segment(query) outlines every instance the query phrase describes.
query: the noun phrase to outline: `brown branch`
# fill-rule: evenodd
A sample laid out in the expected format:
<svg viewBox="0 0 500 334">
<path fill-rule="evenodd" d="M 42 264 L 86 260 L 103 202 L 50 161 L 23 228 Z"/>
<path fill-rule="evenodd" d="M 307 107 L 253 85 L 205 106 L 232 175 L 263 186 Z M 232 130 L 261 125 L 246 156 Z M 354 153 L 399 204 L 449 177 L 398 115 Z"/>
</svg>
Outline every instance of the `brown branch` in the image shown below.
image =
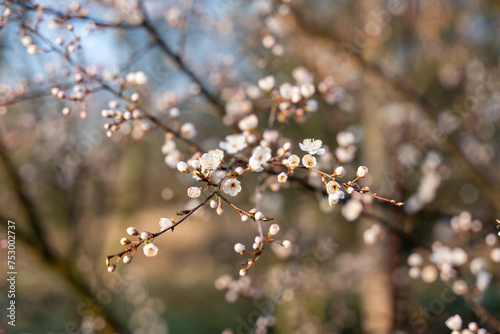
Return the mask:
<svg viewBox="0 0 500 334">
<path fill-rule="evenodd" d="M 177 222 L 162 231 L 153 234 L 153 237 L 156 237 L 168 231 L 173 229 L 184 221 L 197 211 L 199 209 L 205 205 L 218 193 L 218 189 L 215 189 L 199 204 L 195 207 L 187 211 L 190 211 L 181 219 Z"/>
<path fill-rule="evenodd" d="M 141 27 L 140 25 L 136 25 L 124 22 L 110 23 L 112 22 L 106 22 L 84 15 L 73 15 L 68 12 L 64 13 L 60 11 L 50 8 L 46 8 L 44 7 L 42 12 L 52 15 L 58 16 L 63 22 L 71 20 L 80 20 L 89 22 L 93 22 L 97 27 L 102 28 L 132 29 L 137 29 Z M 38 11 L 38 7 L 34 6 L 31 4 L 24 1 L 17 1 L 15 4 L 20 6 L 23 10 L 28 11 Z"/>
<path fill-rule="evenodd" d="M 213 105 L 220 116 L 224 115 L 225 111 L 225 107 L 224 103 L 220 97 L 212 93 L 204 83 L 185 62 L 183 58 L 172 50 L 170 46 L 163 40 L 160 34 L 149 19 L 146 11 L 141 1 L 140 1 L 143 18 L 142 26 L 147 30 L 151 37 L 158 45 L 164 53 L 172 62 L 194 82 L 199 85 L 201 92 L 209 102 Z"/>
<path fill-rule="evenodd" d="M 71 59 L 69 55 L 58 48 L 48 39 L 32 28 L 27 25 L 23 21 L 23 27 L 31 33 L 39 38 L 50 47 L 50 49 L 58 54 L 67 62 L 81 73 L 87 78 L 97 83 L 100 87 L 85 92 L 89 94 L 99 90 L 103 90 L 107 91 L 119 99 L 128 103 L 132 103 L 130 99 L 124 96 L 121 92 L 116 90 L 102 79 L 96 76 L 89 75 L 83 66 L 77 64 Z M 165 125 L 156 117 L 151 114 L 143 108 L 141 108 L 143 114 L 145 115 L 141 117 L 146 119 L 164 131 L 171 134 L 176 138 L 191 147 L 195 150 L 201 152 L 205 152 L 202 148 L 194 142 L 189 139 L 184 137 L 178 132 Z"/>
</svg>

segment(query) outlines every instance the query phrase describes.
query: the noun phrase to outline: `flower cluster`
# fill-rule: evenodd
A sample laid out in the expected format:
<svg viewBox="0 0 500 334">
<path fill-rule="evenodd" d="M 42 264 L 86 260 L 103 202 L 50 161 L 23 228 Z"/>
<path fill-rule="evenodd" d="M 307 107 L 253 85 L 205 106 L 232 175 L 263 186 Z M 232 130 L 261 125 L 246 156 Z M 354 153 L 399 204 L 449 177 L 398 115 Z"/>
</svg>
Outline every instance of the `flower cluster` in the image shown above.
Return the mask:
<svg viewBox="0 0 500 334">
<path fill-rule="evenodd" d="M 251 277 L 241 277 L 234 279 L 229 275 L 226 274 L 220 277 L 215 280 L 215 288 L 218 290 L 226 290 L 225 298 L 228 303 L 233 303 L 237 301 L 239 297 L 243 297 L 253 299 L 258 299 L 262 297 L 262 291 L 257 288 L 251 286 Z"/>
<path fill-rule="evenodd" d="M 235 252 L 241 254 L 249 253 L 253 256 L 250 259 L 242 263 L 245 267 L 239 271 L 240 276 L 246 276 L 250 267 L 255 264 L 258 259 L 262 253 L 263 248 L 265 243 L 274 243 L 283 246 L 284 248 L 288 248 L 292 247 L 292 243 L 288 240 L 278 241 L 272 238 L 275 235 L 279 233 L 280 229 L 279 224 L 272 224 L 269 229 L 267 237 L 257 236 L 255 237 L 254 242 L 252 246 L 253 251 L 247 251 L 246 246 L 240 243 L 235 244 L 234 247 Z"/>
<path fill-rule="evenodd" d="M 125 237 L 120 240 L 121 246 L 128 246 L 125 250 L 117 254 L 106 257 L 106 264 L 109 272 L 113 272 L 116 268 L 116 263 L 111 263 L 110 259 L 116 256 L 118 261 L 122 260 L 125 265 L 131 262 L 135 253 L 140 245 L 144 244 L 143 249 L 144 255 L 148 257 L 155 257 L 158 253 L 158 247 L 153 242 L 156 235 L 146 231 L 140 232 L 136 227 L 128 227 L 126 231 L 129 237 Z M 172 219 L 165 218 L 161 218 L 159 222 L 160 230 L 162 232 L 171 228 L 175 225 Z M 135 241 L 128 239 L 131 237 L 136 237 Z"/>
<path fill-rule="evenodd" d="M 417 252 L 412 253 L 408 258 L 409 272 L 409 276 L 415 279 L 419 277 L 425 282 L 430 283 L 434 281 L 439 277 L 443 281 L 452 283 L 452 287 L 454 292 L 459 295 L 463 295 L 469 292 L 480 293 L 484 292 L 490 284 L 492 279 L 492 275 L 488 270 L 488 264 L 487 259 L 481 256 L 477 256 L 471 257 L 470 252 L 466 251 L 465 245 L 452 247 L 448 246 L 436 241 L 432 244 L 431 253 L 426 264 L 423 256 Z M 474 234 L 482 231 L 482 222 L 476 219 L 472 219 L 472 215 L 468 212 L 464 211 L 450 219 L 450 223 L 449 228 L 459 236 L 466 234 Z M 459 272 L 467 265 L 470 272 L 475 278 L 475 283 L 470 287 L 468 283 L 460 277 Z M 488 246 L 494 246 L 497 241 L 497 235 L 490 233 L 485 236 L 485 241 Z M 500 248 L 493 248 L 490 253 L 492 262 L 500 262 Z"/>
<path fill-rule="evenodd" d="M 219 148 L 203 153 L 197 152 L 185 161 L 180 161 L 181 153 L 177 148 L 175 138 L 168 135 L 162 150 L 166 157 L 165 162 L 182 173 L 191 175 L 194 182 L 201 183 L 203 186 L 190 186 L 187 190 L 187 197 L 194 199 L 201 198 L 204 193 L 208 194 L 200 205 L 190 210 L 179 212 L 184 218 L 176 223 L 163 217 L 160 222 L 161 232 L 141 236 L 138 241 L 127 248 L 125 253 L 133 253 L 141 243 L 146 243 L 144 250 L 147 256 L 156 256 L 157 249 L 152 242 L 153 238 L 170 229 L 205 204 L 216 210 L 220 216 L 223 212 L 224 203 L 237 212 L 244 222 L 250 219 L 256 223 L 259 231 L 250 250 L 241 243 L 237 243 L 234 248 L 237 253 L 243 254 L 247 253 L 252 256 L 243 263 L 245 267 L 240 270 L 240 275 L 245 276 L 261 255 L 266 243 L 277 244 L 289 249 L 293 244 L 288 240 L 278 241 L 273 238 L 280 230 L 279 224 L 271 224 L 267 236 L 262 233 L 263 223 L 273 219 L 254 208 L 247 211 L 231 202 L 230 198 L 235 197 L 243 190 L 243 181 L 249 173 L 257 173 L 270 178 L 277 178 L 278 184 L 285 184 L 290 182 L 289 176 L 293 174 L 295 179 L 302 183 L 308 180 L 296 177 L 297 171 L 301 169 L 320 177 L 323 182 L 323 191 L 328 197 L 328 204 L 335 205 L 347 195 L 364 194 L 398 205 L 402 203 L 380 197 L 375 193 L 371 193 L 368 187 L 360 187 L 357 182 L 368 174 L 368 168 L 360 165 L 351 181 L 342 181 L 341 178 L 347 174 L 344 166 L 336 166 L 331 174 L 318 170 L 315 155 L 325 155 L 327 151 L 320 139 L 305 139 L 297 146 L 305 153 L 302 157 L 291 153 L 291 144 L 277 133 L 266 129 L 258 142 L 252 137 L 257 135 L 245 129 L 240 133 L 227 136 L 225 140 L 220 142 Z M 359 215 L 360 209 L 356 207 L 355 217 Z M 353 199 L 351 206 L 360 202 Z M 119 253 L 119 259 L 124 253 Z"/>
<path fill-rule="evenodd" d="M 120 111 L 118 102 L 114 100 L 109 101 L 107 109 L 103 109 L 101 112 L 102 117 L 110 120 L 110 122 L 105 123 L 103 128 L 107 130 L 106 135 L 110 137 L 119 130 L 122 125 L 131 120 L 139 120 L 142 128 L 146 131 L 149 127 L 149 124 L 142 120 L 141 119 L 141 111 L 138 109 L 136 109 L 136 104 L 139 99 L 139 94 L 135 93 L 131 96 L 132 104 L 128 107 Z"/>
<path fill-rule="evenodd" d="M 128 264 L 139 245 L 144 245 L 145 256 L 155 256 L 159 250 L 153 243 L 154 238 L 173 228 L 206 204 L 220 215 L 224 212 L 224 205 L 237 212 L 243 221 L 254 221 L 258 232 L 250 251 L 239 242 L 234 248 L 238 253 L 251 255 L 239 273 L 243 277 L 260 257 L 267 243 L 276 244 L 289 249 L 292 245 L 289 240 L 277 241 L 272 237 L 279 232 L 279 224 L 272 224 L 266 236 L 263 231 L 263 224 L 273 219 L 259 211 L 259 204 L 257 199 L 255 207 L 247 210 L 236 205 L 231 200 L 245 190 L 247 176 L 256 173 L 266 182 L 258 181 L 263 185 L 256 188 L 256 199 L 260 198 L 266 186 L 275 191 L 285 185 L 291 186 L 297 183 L 312 187 L 325 194 L 330 207 L 350 196 L 366 195 L 398 205 L 404 204 L 381 197 L 357 183 L 368 174 L 368 167 L 359 165 L 352 180 L 343 180 L 348 173 L 342 164 L 352 161 L 356 151 L 354 134 L 344 131 L 337 135 L 338 146 L 335 153 L 338 163 L 330 172 L 323 171 L 322 161 L 333 161 L 333 155 L 328 146 L 324 146 L 322 139 L 308 138 L 297 144 L 302 155 L 293 154 L 293 144 L 278 131 L 271 128 L 259 131 L 259 116 L 250 112 L 251 106 L 246 102 L 245 94 L 235 94 L 232 101 L 227 103 L 226 112 L 232 123 L 236 123 L 240 131 L 226 136 L 217 147 L 206 151 L 192 141 L 198 133 L 193 123 L 180 123 L 180 111 L 174 98 L 169 98 L 169 116 L 173 125 L 171 129 L 146 112 L 138 109 L 139 93 L 133 92 L 126 108 L 120 107 L 118 101 L 109 101 L 107 109 L 102 110 L 102 117 L 113 120 L 104 125 L 110 136 L 128 121 L 138 121 L 144 131 L 154 124 L 166 131 L 165 141 L 160 151 L 165 155 L 166 165 L 192 177 L 194 183 L 186 188 L 187 198 L 202 200 L 200 204 L 189 210 L 183 210 L 178 213 L 182 218 L 177 221 L 162 219 L 159 233 L 141 233 L 137 241 L 123 244 L 128 247 L 123 251 L 108 257 L 108 267 L 114 269 L 109 260 L 115 256 Z M 304 113 L 317 110 L 317 101 L 310 99 L 316 92 L 310 73 L 303 69 L 296 69 L 293 74 L 298 85 L 284 83 L 275 90 L 275 79 L 271 75 L 258 81 L 258 88 L 272 95 L 274 105 L 268 125 L 274 123 L 274 117 L 280 122 L 292 117 L 299 120 L 303 119 Z M 363 209 L 360 200 L 352 198 L 342 213 L 351 220 L 356 219 Z M 129 72 L 122 83 L 122 87 L 146 84 L 146 78 L 143 72 Z M 300 170 L 304 171 L 304 177 L 300 177 Z"/>
<path fill-rule="evenodd" d="M 452 334 L 488 334 L 487 330 L 483 328 L 480 328 L 478 324 L 475 322 L 470 322 L 465 329 L 464 327 L 463 329 L 463 321 L 460 315 L 456 314 L 453 316 L 448 318 L 445 322 L 446 326 L 451 330 L 452 330 Z"/>
</svg>

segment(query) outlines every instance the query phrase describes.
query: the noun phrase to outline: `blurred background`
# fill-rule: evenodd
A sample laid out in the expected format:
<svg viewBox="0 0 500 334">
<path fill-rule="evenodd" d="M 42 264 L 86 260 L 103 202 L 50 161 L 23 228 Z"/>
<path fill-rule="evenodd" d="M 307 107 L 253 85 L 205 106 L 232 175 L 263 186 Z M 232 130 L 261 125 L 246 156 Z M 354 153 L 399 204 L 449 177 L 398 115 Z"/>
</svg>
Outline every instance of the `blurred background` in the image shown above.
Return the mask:
<svg viewBox="0 0 500 334">
<path fill-rule="evenodd" d="M 500 251 L 496 242 L 500 203 L 499 132 L 500 107 L 499 36 L 499 5 L 498 1 L 406 0 L 335 1 L 291 0 L 83 1 L 7 1 L 1 4 L 0 39 L 0 200 L 2 264 L 7 262 L 6 220 L 16 221 L 16 287 L 17 327 L 9 327 L 5 316 L 0 319 L 1 330 L 11 333 L 218 333 L 393 333 L 446 333 L 445 320 L 458 312 L 466 324 L 474 320 L 493 333 L 500 329 L 499 274 Z M 155 240 L 160 250 L 154 259 L 138 253 L 129 265 L 119 265 L 115 273 L 106 272 L 105 257 L 123 249 L 119 242 L 129 226 L 155 232 L 160 218 L 170 217 L 197 204 L 186 196 L 186 189 L 194 184 L 191 177 L 169 167 L 162 150 L 166 134 L 149 122 L 128 122 L 108 139 L 101 114 L 120 95 L 140 94 L 139 106 L 166 124 L 173 124 L 169 110 L 179 108 L 181 123 L 192 122 L 198 135 L 192 140 L 206 149 L 214 149 L 225 136 L 233 133 L 240 113 L 255 112 L 263 130 L 273 102 L 256 87 L 258 80 L 272 74 L 278 83 L 311 81 L 317 86 L 318 111 L 300 119 L 275 124 L 275 128 L 294 143 L 292 151 L 299 152 L 298 143 L 305 138 L 319 138 L 335 155 L 357 153 L 345 166 L 351 176 L 360 164 L 368 167 L 371 173 L 359 183 L 382 196 L 407 203 L 402 207 L 356 195 L 331 208 L 320 193 L 292 187 L 265 190 L 261 210 L 281 225 L 280 236 L 293 242 L 292 250 L 272 246 L 245 278 L 237 277 L 242 257 L 232 250 L 236 242 L 251 244 L 257 232 L 254 225 L 242 223 L 239 215 L 227 208 L 222 217 L 206 207 L 170 233 Z M 235 202 L 247 209 L 254 207 L 253 191 L 256 181 L 250 178 Z M 128 73 L 142 72 L 148 80 L 123 86 Z M 319 162 L 328 169 L 336 163 L 332 155 Z M 8 307 L 6 293 L 1 293 L 0 309 Z M 346 133 L 352 134 L 352 141 L 344 147 Z M 7 289 L 4 269 L 0 284 Z M 66 93 L 59 97 L 54 87 Z"/>
</svg>

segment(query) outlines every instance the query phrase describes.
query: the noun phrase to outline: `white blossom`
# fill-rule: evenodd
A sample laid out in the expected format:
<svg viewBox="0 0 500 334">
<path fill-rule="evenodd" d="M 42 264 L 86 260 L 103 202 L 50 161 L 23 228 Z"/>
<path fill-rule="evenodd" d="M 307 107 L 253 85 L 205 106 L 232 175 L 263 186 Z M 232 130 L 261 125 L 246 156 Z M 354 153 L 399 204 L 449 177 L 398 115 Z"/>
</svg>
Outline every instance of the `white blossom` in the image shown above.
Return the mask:
<svg viewBox="0 0 500 334">
<path fill-rule="evenodd" d="M 429 283 L 434 282 L 436 279 L 438 275 L 437 269 L 433 266 L 432 265 L 428 265 L 424 267 L 421 272 L 421 277 L 424 282 Z"/>
<path fill-rule="evenodd" d="M 189 122 L 182 125 L 180 131 L 182 136 L 189 139 L 196 137 L 197 133 L 196 129 L 193 123 L 192 123 Z"/>
<path fill-rule="evenodd" d="M 223 151 L 219 150 L 212 150 L 207 153 L 204 153 L 201 158 L 199 158 L 200 163 L 203 170 L 216 170 L 222 161 L 223 157 Z"/>
<path fill-rule="evenodd" d="M 302 159 L 302 163 L 305 167 L 310 169 L 314 168 L 317 164 L 316 158 L 313 156 L 309 154 L 306 154 Z"/>
<path fill-rule="evenodd" d="M 461 330 L 463 322 L 461 317 L 459 317 L 461 316 L 457 314 L 449 318 L 445 321 L 446 326 L 450 329 L 453 330 Z"/>
<path fill-rule="evenodd" d="M 238 128 L 239 127 L 241 131 L 253 130 L 254 129 L 258 126 L 258 117 L 254 114 L 250 114 L 242 119 L 238 124 Z"/>
<path fill-rule="evenodd" d="M 333 205 L 338 203 L 339 200 L 344 198 L 344 196 L 345 196 L 343 191 L 339 191 L 329 195 L 328 198 L 329 205 Z"/>
<path fill-rule="evenodd" d="M 223 192 L 229 195 L 234 197 L 235 196 L 241 191 L 242 187 L 241 188 L 241 183 L 239 180 L 232 178 L 225 181 L 222 188 Z"/>
<path fill-rule="evenodd" d="M 266 129 L 263 133 L 262 137 L 265 142 L 270 143 L 268 144 L 274 143 L 279 139 L 280 133 L 279 131 L 272 129 Z"/>
<path fill-rule="evenodd" d="M 421 254 L 417 253 L 411 253 L 407 260 L 408 265 L 413 266 L 421 266 L 423 262 L 423 258 Z"/>
<path fill-rule="evenodd" d="M 271 153 L 271 149 L 268 147 L 257 146 L 253 151 L 252 156 L 253 157 L 254 157 L 262 164 L 268 162 L 272 157 Z"/>
<path fill-rule="evenodd" d="M 339 183 L 338 183 L 335 181 L 329 181 L 326 185 L 325 187 L 328 194 L 330 195 L 336 193 L 341 189 Z"/>
<path fill-rule="evenodd" d="M 201 194 L 201 188 L 197 187 L 190 187 L 189 189 L 188 187 L 187 193 L 190 198 L 198 198 Z"/>
<path fill-rule="evenodd" d="M 235 154 L 239 152 L 248 146 L 247 143 L 245 136 L 242 134 L 236 134 L 232 135 L 229 135 L 225 137 L 225 141 L 221 141 L 218 146 L 223 150 L 230 154 Z"/>
<path fill-rule="evenodd" d="M 274 88 L 275 82 L 274 76 L 270 75 L 271 76 L 268 76 L 259 80 L 258 83 L 259 88 L 260 88 L 265 91 L 269 91 Z"/>
<path fill-rule="evenodd" d="M 362 212 L 363 210 L 363 205 L 360 200 L 353 199 L 349 200 L 348 200 L 346 204 L 342 206 L 341 211 L 341 213 L 347 221 L 353 221 L 357 219 Z"/>
<path fill-rule="evenodd" d="M 286 100 L 290 100 L 292 97 L 293 91 L 293 87 L 290 83 L 286 82 L 286 83 L 281 84 L 279 88 L 279 92 L 282 98 Z"/>
<path fill-rule="evenodd" d="M 264 170 L 264 169 L 261 164 L 257 158 L 252 156 L 249 160 L 249 167 L 255 172 L 260 172 Z"/>
<path fill-rule="evenodd" d="M 338 133 L 336 137 L 338 145 L 343 147 L 347 147 L 351 145 L 355 142 L 355 138 L 353 134 L 353 133 L 346 131 L 342 131 Z"/>
<path fill-rule="evenodd" d="M 281 173 L 277 176 L 278 182 L 283 183 L 285 183 L 286 182 L 288 177 L 286 173 L 283 172 Z"/>
<path fill-rule="evenodd" d="M 500 261 L 500 248 L 495 248 L 491 251 L 490 256 L 491 258 L 494 262 L 499 263 Z"/>
<path fill-rule="evenodd" d="M 351 145 L 352 146 L 344 147 L 337 147 L 335 150 L 335 154 L 338 160 L 341 162 L 345 163 L 350 162 L 354 159 L 356 151 L 356 147 Z"/>
<path fill-rule="evenodd" d="M 313 84 L 309 83 L 305 83 L 300 86 L 300 91 L 303 97 L 307 99 L 312 96 L 315 92 L 315 88 Z"/>
<path fill-rule="evenodd" d="M 302 100 L 302 95 L 299 87 L 295 86 L 293 86 L 292 89 L 291 99 L 292 103 L 296 104 Z"/>
<path fill-rule="evenodd" d="M 163 230 L 171 226 L 172 224 L 172 220 L 167 218 L 161 218 L 159 222 L 159 223 L 161 230 Z"/>
<path fill-rule="evenodd" d="M 289 169 L 293 169 L 299 166 L 300 162 L 300 158 L 296 155 L 292 154 L 287 160 Z"/>
<path fill-rule="evenodd" d="M 322 141 L 318 139 L 319 140 L 311 139 L 305 139 L 304 138 L 303 143 L 299 143 L 299 146 L 301 150 L 307 152 L 312 155 L 316 154 L 321 155 L 322 155 L 327 151 L 323 148 L 321 148 L 322 144 Z"/>
<path fill-rule="evenodd" d="M 158 251 L 158 247 L 152 243 L 149 243 L 145 245 L 143 249 L 144 253 L 147 257 L 153 257 L 157 255 Z"/>
</svg>

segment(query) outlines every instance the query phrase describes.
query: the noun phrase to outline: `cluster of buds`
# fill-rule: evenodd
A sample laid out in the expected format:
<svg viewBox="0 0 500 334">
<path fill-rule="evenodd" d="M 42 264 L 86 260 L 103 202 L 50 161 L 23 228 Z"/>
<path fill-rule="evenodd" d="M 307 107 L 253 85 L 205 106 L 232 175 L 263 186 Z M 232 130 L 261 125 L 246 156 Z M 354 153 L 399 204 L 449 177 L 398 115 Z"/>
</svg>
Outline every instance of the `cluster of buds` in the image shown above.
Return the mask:
<svg viewBox="0 0 500 334">
<path fill-rule="evenodd" d="M 233 279 L 231 276 L 226 274 L 220 277 L 215 280 L 215 288 L 218 290 L 226 290 L 225 298 L 228 303 L 233 303 L 237 301 L 239 297 L 243 297 L 253 299 L 258 299 L 262 297 L 262 291 L 259 289 L 251 285 L 251 278 L 247 276 L 248 277 L 238 277 L 237 279 Z"/>
<path fill-rule="evenodd" d="M 280 229 L 279 224 L 272 224 L 269 229 L 267 237 L 256 236 L 253 243 L 252 247 L 253 251 L 247 251 L 246 246 L 240 243 L 235 243 L 234 248 L 235 252 L 241 254 L 249 253 L 252 257 L 246 261 L 241 264 L 246 266 L 239 271 L 240 276 L 246 276 L 251 266 L 253 266 L 259 258 L 261 256 L 265 243 L 272 243 L 280 245 L 285 248 L 289 248 L 293 245 L 290 240 L 285 240 L 279 241 L 272 238 L 279 233 Z"/>
<path fill-rule="evenodd" d="M 327 75 L 318 85 L 318 91 L 326 102 L 330 104 L 333 104 L 339 101 L 344 97 L 345 93 L 344 89 L 338 86 L 333 77 Z"/>
<path fill-rule="evenodd" d="M 476 255 L 471 258 L 470 254 L 462 247 L 458 246 L 454 247 L 450 247 L 436 241 L 432 245 L 428 263 L 424 264 L 424 258 L 420 253 L 416 252 L 412 253 L 408 258 L 409 272 L 409 276 L 415 279 L 420 277 L 424 282 L 430 283 L 434 281 L 439 277 L 443 282 L 451 282 L 453 291 L 458 295 L 463 295 L 469 292 L 478 293 L 484 292 L 489 286 L 492 279 L 492 275 L 488 270 L 488 263 L 486 258 Z M 459 235 L 476 233 L 481 230 L 482 224 L 478 219 L 472 219 L 470 213 L 464 211 L 450 219 L 450 229 Z M 467 265 L 470 272 L 475 278 L 475 282 L 470 288 L 468 283 L 459 277 L 459 273 Z M 493 233 L 488 233 L 484 239 L 487 246 L 493 247 L 497 242 L 497 236 Z M 491 249 L 490 256 L 493 262 L 500 262 L 500 248 L 496 247 Z"/>
<path fill-rule="evenodd" d="M 120 79 L 120 85 L 123 89 L 124 88 L 131 86 L 139 86 L 143 85 L 147 83 L 147 78 L 144 72 L 140 71 L 136 72 L 130 72 L 126 74 L 124 78 Z"/>
<path fill-rule="evenodd" d="M 41 52 L 41 51 L 33 41 L 33 39 L 28 35 L 23 35 L 20 40 L 21 40 L 21 44 L 25 47 L 26 47 L 26 52 L 31 55 Z"/>
<path fill-rule="evenodd" d="M 305 121 L 307 114 L 318 110 L 318 104 L 317 100 L 310 98 L 316 93 L 315 86 L 311 83 L 306 83 L 299 85 L 293 85 L 287 82 L 280 85 L 278 89 L 274 89 L 275 81 L 273 76 L 269 76 L 258 81 L 259 88 L 265 91 L 269 91 L 275 103 L 274 111 L 276 112 L 276 119 L 280 122 L 284 122 L 290 118 L 294 118 L 297 122 L 301 122 Z"/>
<path fill-rule="evenodd" d="M 124 110 L 118 110 L 118 102 L 112 99 L 108 104 L 109 109 L 103 109 L 101 112 L 102 117 L 106 118 L 112 121 L 104 124 L 104 127 L 107 131 L 107 136 L 110 137 L 119 130 L 121 125 L 130 120 L 141 120 L 141 111 L 136 108 L 136 104 L 139 99 L 139 95 L 135 92 L 131 97 L 132 104 Z M 141 125 L 149 124 L 148 123 L 142 122 Z M 149 126 L 144 126 L 146 130 Z"/>
<path fill-rule="evenodd" d="M 445 322 L 446 326 L 451 330 L 452 330 L 451 334 L 486 334 L 490 333 L 485 329 L 480 327 L 476 322 L 470 322 L 467 326 L 466 328 L 462 328 L 463 326 L 463 321 L 459 314 L 457 314 L 453 316 L 448 318 Z"/>
<path fill-rule="evenodd" d="M 116 264 L 121 260 L 125 265 L 131 262 L 134 255 L 140 245 L 144 244 L 143 249 L 144 255 L 148 257 L 155 257 L 158 253 L 158 247 L 153 242 L 155 235 L 147 231 L 140 232 L 136 227 L 128 227 L 126 231 L 129 237 L 121 237 L 120 244 L 127 247 L 125 250 L 119 253 L 111 255 L 106 258 L 106 265 L 109 272 L 113 272 L 116 268 Z M 159 224 L 162 232 L 176 224 L 171 219 L 165 218 L 161 218 Z M 116 263 L 111 263 L 111 258 L 117 257 Z M 136 237 L 135 241 L 128 239 L 131 237 Z"/>
<path fill-rule="evenodd" d="M 78 84 L 73 87 L 73 94 L 69 95 L 64 90 L 54 86 L 51 90 L 51 94 L 61 100 L 65 100 L 73 103 L 68 107 L 64 107 L 62 110 L 62 115 L 69 115 L 71 111 L 77 103 L 80 105 L 80 118 L 84 119 L 87 115 L 86 109 L 86 105 L 84 101 L 85 97 L 88 92 L 87 87 Z M 79 73 L 75 73 L 75 81 L 78 82 L 82 81 L 82 75 Z"/>
</svg>

